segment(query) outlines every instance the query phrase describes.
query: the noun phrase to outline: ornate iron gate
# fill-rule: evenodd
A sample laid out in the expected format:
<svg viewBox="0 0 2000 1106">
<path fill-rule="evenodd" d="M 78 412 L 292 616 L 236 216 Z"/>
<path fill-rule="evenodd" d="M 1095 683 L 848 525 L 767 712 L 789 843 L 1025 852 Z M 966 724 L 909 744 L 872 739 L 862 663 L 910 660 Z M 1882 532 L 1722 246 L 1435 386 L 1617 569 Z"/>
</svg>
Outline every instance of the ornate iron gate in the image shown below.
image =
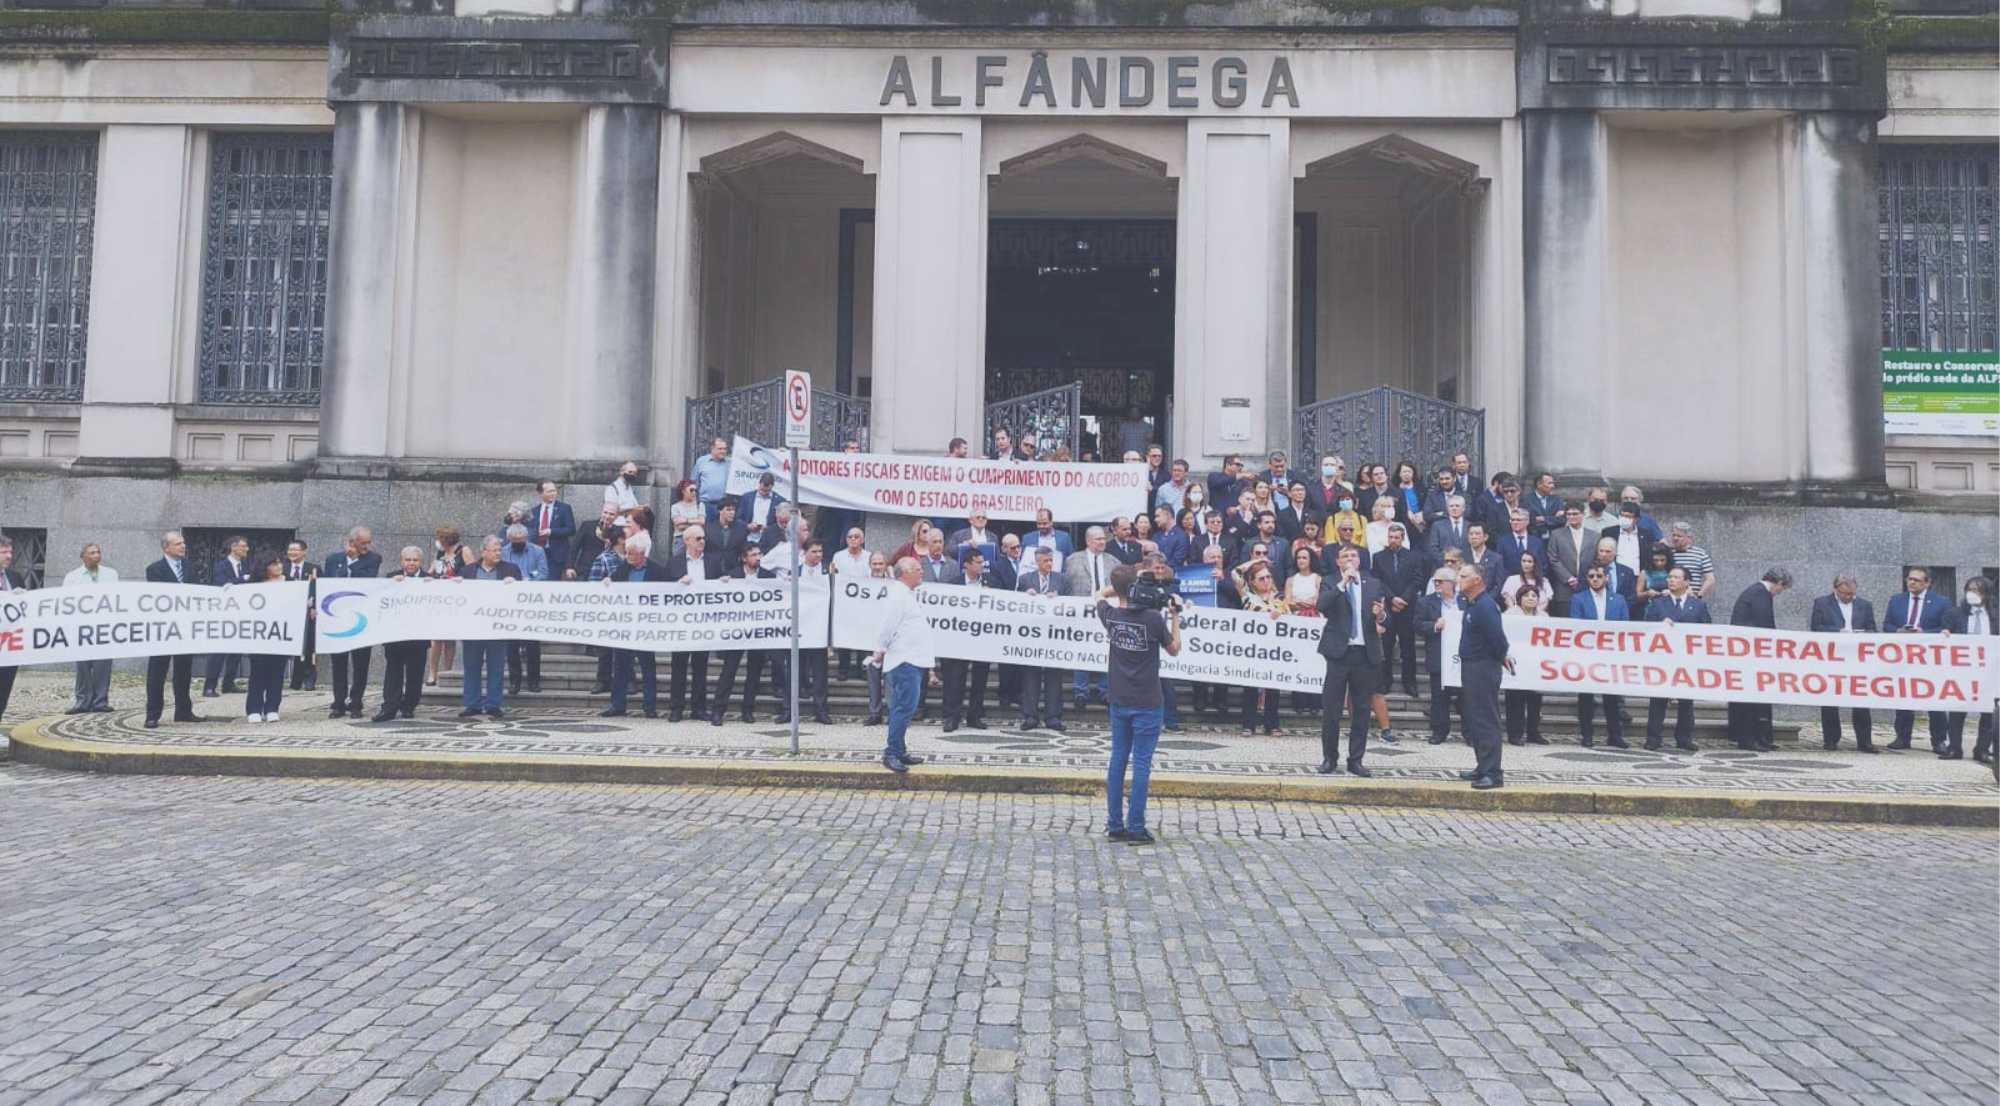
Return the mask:
<svg viewBox="0 0 2000 1106">
<path fill-rule="evenodd" d="M 1379 462 L 1392 466 L 1402 460 L 1413 460 L 1422 476 L 1448 463 L 1453 453 L 1463 450 L 1470 455 L 1475 473 L 1484 471 L 1484 411 L 1386 386 L 1315 403 L 1297 411 L 1293 457 L 1302 470 L 1311 470 L 1319 454 L 1341 453 L 1351 474 L 1363 462 Z"/>
<path fill-rule="evenodd" d="M 1081 418 L 1082 384 L 1077 382 L 987 404 L 985 410 L 986 435 L 980 450 L 990 449 L 993 432 L 1004 427 L 1017 442 L 1031 436 L 1036 442 L 1038 458 L 1045 459 L 1058 445 L 1067 447 L 1073 460 L 1079 456 L 1081 445 Z"/>
<path fill-rule="evenodd" d="M 783 377 L 779 377 L 687 401 L 686 436 L 682 473 L 690 472 L 696 456 L 704 453 L 711 439 L 739 434 L 760 444 L 776 446 L 782 436 Z M 812 449 L 839 450 L 849 440 L 858 441 L 865 450 L 868 444 L 869 401 L 818 388 L 813 391 Z"/>
</svg>

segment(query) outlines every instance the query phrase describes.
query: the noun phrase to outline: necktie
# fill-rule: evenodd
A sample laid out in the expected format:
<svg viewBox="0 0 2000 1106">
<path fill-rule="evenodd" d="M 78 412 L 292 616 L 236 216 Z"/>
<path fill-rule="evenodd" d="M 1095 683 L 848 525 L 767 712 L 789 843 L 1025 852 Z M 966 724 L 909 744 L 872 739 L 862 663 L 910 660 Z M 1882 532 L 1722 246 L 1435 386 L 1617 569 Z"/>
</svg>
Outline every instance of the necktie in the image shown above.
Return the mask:
<svg viewBox="0 0 2000 1106">
<path fill-rule="evenodd" d="M 552 525 L 550 518 L 552 507 L 546 503 L 543 507 L 540 529 L 545 531 L 551 529 Z"/>
<path fill-rule="evenodd" d="M 185 582 L 183 572 L 181 561 L 174 561 L 172 564 L 174 575 L 177 582 Z"/>
<path fill-rule="evenodd" d="M 1100 564 L 1097 555 L 1092 555 L 1090 559 L 1092 568 L 1093 584 L 1094 589 L 1102 587 Z"/>
<path fill-rule="evenodd" d="M 1914 629 L 1918 627 L 1922 595 L 1911 595 L 1907 605 L 1909 612 L 1908 627 Z"/>
</svg>

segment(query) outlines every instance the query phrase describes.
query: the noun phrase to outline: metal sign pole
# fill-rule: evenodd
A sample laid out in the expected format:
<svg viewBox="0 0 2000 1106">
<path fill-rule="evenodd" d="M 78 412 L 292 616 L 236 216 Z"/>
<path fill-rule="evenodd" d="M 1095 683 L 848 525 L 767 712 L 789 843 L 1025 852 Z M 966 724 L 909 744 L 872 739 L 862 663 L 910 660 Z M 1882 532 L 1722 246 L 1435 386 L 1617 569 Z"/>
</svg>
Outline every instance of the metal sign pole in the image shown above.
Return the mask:
<svg viewBox="0 0 2000 1106">
<path fill-rule="evenodd" d="M 800 752 L 799 730 L 800 726 L 800 578 L 802 567 L 802 553 L 798 539 L 799 509 L 799 449 L 795 446 L 790 447 L 792 520 L 787 524 L 787 535 L 791 556 L 790 711 L 791 754 L 797 756 Z"/>
</svg>

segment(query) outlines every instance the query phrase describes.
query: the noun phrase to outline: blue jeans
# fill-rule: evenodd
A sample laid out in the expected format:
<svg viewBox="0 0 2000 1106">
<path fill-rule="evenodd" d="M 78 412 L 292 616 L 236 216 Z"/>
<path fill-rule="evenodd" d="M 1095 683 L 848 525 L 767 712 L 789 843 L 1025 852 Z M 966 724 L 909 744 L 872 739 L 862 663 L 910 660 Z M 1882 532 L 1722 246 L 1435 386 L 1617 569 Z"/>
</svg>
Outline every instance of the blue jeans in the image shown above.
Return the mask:
<svg viewBox="0 0 2000 1106">
<path fill-rule="evenodd" d="M 1107 779 L 1107 831 L 1125 830 L 1136 832 L 1145 830 L 1145 808 L 1153 755 L 1161 732 L 1162 707 L 1138 708 L 1113 705 L 1109 709 L 1111 729 L 1111 748 Z M 1128 758 L 1131 764 L 1131 786 L 1128 811 L 1126 807 L 1124 783 Z"/>
<path fill-rule="evenodd" d="M 1093 688 L 1099 698 L 1108 697 L 1107 682 L 1107 676 L 1103 673 L 1093 673 L 1079 670 L 1073 676 L 1073 691 L 1076 698 L 1088 698 Z"/>
<path fill-rule="evenodd" d="M 916 712 L 923 683 L 923 668 L 904 662 L 887 672 L 888 698 L 888 717 L 885 756 L 900 758 L 908 753 L 905 739 L 906 731 Z"/>
<path fill-rule="evenodd" d="M 1161 684 L 1161 690 L 1163 706 L 1163 721 L 1166 726 L 1174 727 L 1179 725 L 1179 718 L 1176 700 L 1176 686 L 1174 682 L 1162 679 Z"/>
<path fill-rule="evenodd" d="M 506 655 L 507 645 L 505 641 L 479 641 L 470 640 L 462 642 L 460 653 L 463 673 L 462 702 L 465 709 L 479 709 L 496 710 L 501 708 L 503 683 L 506 670 Z"/>
</svg>

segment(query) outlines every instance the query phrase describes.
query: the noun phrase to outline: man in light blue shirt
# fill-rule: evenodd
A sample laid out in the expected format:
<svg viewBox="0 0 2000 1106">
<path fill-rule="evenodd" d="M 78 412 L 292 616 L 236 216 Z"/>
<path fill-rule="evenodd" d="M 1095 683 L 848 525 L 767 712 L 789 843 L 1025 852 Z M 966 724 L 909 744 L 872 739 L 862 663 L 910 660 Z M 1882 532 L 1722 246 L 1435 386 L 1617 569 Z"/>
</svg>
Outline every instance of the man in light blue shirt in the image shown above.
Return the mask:
<svg viewBox="0 0 2000 1106">
<path fill-rule="evenodd" d="M 716 523 L 719 503 L 726 497 L 731 465 L 728 442 L 720 436 L 711 440 L 708 454 L 694 462 L 690 477 L 695 481 L 698 499 L 704 507 L 707 523 Z"/>
</svg>

